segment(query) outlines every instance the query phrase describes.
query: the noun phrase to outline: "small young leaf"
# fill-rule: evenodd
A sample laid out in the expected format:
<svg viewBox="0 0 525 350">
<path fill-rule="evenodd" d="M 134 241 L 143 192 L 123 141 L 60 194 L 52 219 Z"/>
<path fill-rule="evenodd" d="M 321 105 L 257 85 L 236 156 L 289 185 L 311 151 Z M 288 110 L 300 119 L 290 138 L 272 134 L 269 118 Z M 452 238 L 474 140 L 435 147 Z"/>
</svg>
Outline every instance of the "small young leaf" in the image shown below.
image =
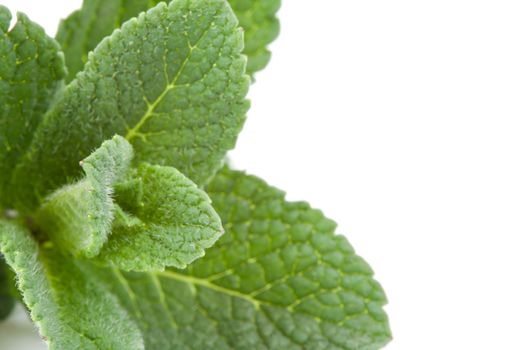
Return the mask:
<svg viewBox="0 0 525 350">
<path fill-rule="evenodd" d="M 116 181 L 123 178 L 128 170 L 133 154 L 132 146 L 123 138 L 115 135 L 112 140 L 106 141 L 94 152 L 80 163 L 86 178 L 72 185 L 67 185 L 59 189 L 49 196 L 40 208 L 35 218 L 38 225 L 63 252 L 71 253 L 76 256 L 82 255 L 89 258 L 97 255 L 110 234 L 115 208 L 113 201 L 113 187 Z"/>
<path fill-rule="evenodd" d="M 7 266 L 2 255 L 0 253 L 0 321 L 8 317 L 13 309 L 15 304 L 15 300 L 10 290 L 10 286 L 11 284 L 9 280 L 10 276 L 8 275 Z"/>
<path fill-rule="evenodd" d="M 223 220 L 226 230 L 224 237 L 208 250 L 205 257 L 196 261 L 185 270 L 170 269 L 164 272 L 148 273 L 127 273 L 114 269 L 92 269 L 92 273 L 98 275 L 115 294 L 141 327 L 147 349 L 265 349 L 316 350 L 320 349 L 377 350 L 390 339 L 388 319 L 381 307 L 387 302 L 382 288 L 373 278 L 373 273 L 367 263 L 356 254 L 344 237 L 334 235 L 335 223 L 304 203 L 286 203 L 283 193 L 256 178 L 239 172 L 224 170 L 209 184 L 208 191 Z"/>
<path fill-rule="evenodd" d="M 66 19 L 61 22 L 56 38 L 60 43 L 65 53 L 69 74 L 69 80 L 73 79 L 77 73 L 82 70 L 88 58 L 88 52 L 92 51 L 103 38 L 109 35 L 124 22 L 162 1 L 160 0 L 84 0 L 82 8 L 74 12 Z M 228 0 L 232 7 L 245 33 L 244 37 L 245 47 L 243 52 L 248 56 L 247 72 L 252 75 L 266 66 L 270 58 L 270 53 L 266 47 L 270 43 L 276 38 L 279 32 L 279 23 L 276 17 L 276 13 L 280 6 L 280 0 Z"/>
<path fill-rule="evenodd" d="M 122 208 L 114 223 L 112 234 L 96 260 L 114 265 L 121 269 L 139 271 L 162 270 L 167 266 L 182 268 L 196 259 L 202 257 L 205 249 L 211 247 L 223 232 L 220 218 L 213 208 L 209 197 L 190 180 L 174 168 L 142 164 L 133 179 L 116 187 L 116 200 Z"/>
<path fill-rule="evenodd" d="M 101 43 L 90 56 L 85 68 L 66 89 L 62 97 L 47 115 L 44 122 L 39 128 L 28 152 L 15 171 L 14 187 L 18 192 L 18 210 L 31 211 L 39 204 L 39 199 L 78 176 L 78 159 L 82 159 L 106 139 L 115 134 L 122 134 L 134 147 L 136 160 L 175 167 L 199 185 L 205 184 L 221 166 L 225 153 L 234 146 L 237 135 L 243 125 L 248 104 L 245 98 L 249 85 L 249 77 L 245 75 L 246 58 L 242 54 L 242 31 L 237 27 L 238 21 L 225 0 L 174 0 L 168 5 L 162 3 L 135 19 L 130 20 Z M 40 173 L 38 177 L 28 179 L 24 174 Z"/>
<path fill-rule="evenodd" d="M 101 349 L 129 350 L 144 349 L 143 339 L 139 330 L 128 314 L 120 305 L 117 299 L 96 279 L 86 274 L 76 262 L 63 256 L 49 244 L 39 247 L 25 228 L 9 222 L 0 221 L 0 250 L 4 255 L 7 262 L 17 275 L 17 284 L 22 294 L 24 302 L 30 311 L 31 317 L 38 327 L 41 334 L 51 350 L 78 349 L 96 350 Z"/>
<path fill-rule="evenodd" d="M 21 13 L 17 14 L 17 22 L 12 29 L 8 30 L 11 20 L 11 14 L 8 9 L 0 5 L 0 157 L 0 205 L 5 206 L 10 205 L 9 200 L 15 194 L 9 186 L 13 169 L 29 145 L 35 130 L 40 123 L 54 96 L 62 86 L 66 72 L 63 56 L 57 43 L 46 35 L 42 28 L 29 20 L 27 16 Z"/>
</svg>

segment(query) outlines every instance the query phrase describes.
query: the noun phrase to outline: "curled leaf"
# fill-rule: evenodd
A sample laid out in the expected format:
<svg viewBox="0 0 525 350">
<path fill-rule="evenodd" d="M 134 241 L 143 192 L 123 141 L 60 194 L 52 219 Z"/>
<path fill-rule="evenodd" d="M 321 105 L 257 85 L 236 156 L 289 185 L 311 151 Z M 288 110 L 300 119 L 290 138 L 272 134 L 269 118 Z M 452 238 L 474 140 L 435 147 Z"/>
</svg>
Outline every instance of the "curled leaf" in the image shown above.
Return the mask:
<svg viewBox="0 0 525 350">
<path fill-rule="evenodd" d="M 206 249 L 212 246 L 223 233 L 220 217 L 215 211 L 207 194 L 175 168 L 143 164 L 138 167 L 135 175 L 128 181 L 116 186 L 116 200 L 121 208 L 114 223 L 111 237 L 103 248 L 97 260 L 106 264 L 110 264 L 124 270 L 144 271 L 153 270 L 163 270 L 167 266 L 184 268 L 196 259 L 202 257 Z"/>
<path fill-rule="evenodd" d="M 133 148 L 123 137 L 115 136 L 110 140 L 103 143 L 100 147 L 80 163 L 86 177 L 72 185 L 67 185 L 57 190 L 47 198 L 37 213 L 36 218 L 37 224 L 62 251 L 78 256 L 93 257 L 97 255 L 110 234 L 114 216 L 115 208 L 113 201 L 113 187 L 117 180 L 121 179 L 128 171 L 133 154 Z"/>
</svg>

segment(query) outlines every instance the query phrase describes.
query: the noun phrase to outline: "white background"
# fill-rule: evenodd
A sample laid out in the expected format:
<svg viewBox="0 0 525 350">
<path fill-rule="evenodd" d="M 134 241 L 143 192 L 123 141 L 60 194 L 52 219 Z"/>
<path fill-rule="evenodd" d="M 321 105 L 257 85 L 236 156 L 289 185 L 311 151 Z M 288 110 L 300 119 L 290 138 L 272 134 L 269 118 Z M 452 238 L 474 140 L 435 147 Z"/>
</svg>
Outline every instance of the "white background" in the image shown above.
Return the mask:
<svg viewBox="0 0 525 350">
<path fill-rule="evenodd" d="M 250 94 L 253 104 L 245 129 L 232 156 L 235 166 L 265 178 L 270 183 L 286 190 L 292 200 L 306 199 L 340 223 L 339 232 L 346 234 L 358 252 L 370 262 L 391 300 L 388 307 L 394 338 L 388 350 L 437 349 L 525 349 L 525 238 L 525 36 L 524 3 L 519 1 L 448 0 L 436 1 L 404 1 L 284 0 L 281 12 L 282 34 L 272 48 L 274 55 L 269 67 L 259 74 Z M 54 35 L 59 19 L 78 6 L 81 1 L 0 0 L 14 10 L 22 9 Z M 17 349 L 5 343 L 13 323 L 0 326 L 0 349 Z"/>
</svg>

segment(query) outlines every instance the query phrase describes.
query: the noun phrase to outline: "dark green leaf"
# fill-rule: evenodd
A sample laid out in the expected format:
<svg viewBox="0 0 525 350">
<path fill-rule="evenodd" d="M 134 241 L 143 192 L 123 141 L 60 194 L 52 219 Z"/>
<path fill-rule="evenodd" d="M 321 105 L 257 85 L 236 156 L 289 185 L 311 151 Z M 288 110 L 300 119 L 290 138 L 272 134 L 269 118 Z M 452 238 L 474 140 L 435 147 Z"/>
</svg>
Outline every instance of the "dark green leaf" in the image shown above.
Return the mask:
<svg viewBox="0 0 525 350">
<path fill-rule="evenodd" d="M 15 304 L 15 300 L 11 292 L 10 287 L 11 283 L 9 280 L 8 267 L 5 263 L 3 256 L 0 253 L 0 321 L 8 317 L 13 309 Z"/>
<path fill-rule="evenodd" d="M 62 86 L 66 73 L 63 57 L 58 45 L 53 39 L 48 37 L 40 26 L 30 21 L 26 15 L 19 13 L 14 27 L 10 30 L 11 14 L 8 9 L 0 5 L 0 157 L 0 206 L 9 207 L 14 193 L 9 185 L 13 169 L 30 144 L 34 132 L 41 121 L 53 98 Z"/>
</svg>

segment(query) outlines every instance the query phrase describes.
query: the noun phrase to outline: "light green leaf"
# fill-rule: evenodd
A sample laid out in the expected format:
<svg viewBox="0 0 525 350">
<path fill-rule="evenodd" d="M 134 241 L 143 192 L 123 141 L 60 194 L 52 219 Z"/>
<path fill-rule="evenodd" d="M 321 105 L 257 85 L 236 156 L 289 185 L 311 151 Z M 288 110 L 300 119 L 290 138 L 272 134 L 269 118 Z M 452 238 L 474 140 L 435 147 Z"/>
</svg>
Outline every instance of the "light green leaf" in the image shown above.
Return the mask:
<svg viewBox="0 0 525 350">
<path fill-rule="evenodd" d="M 116 218 L 111 237 L 97 258 L 98 261 L 116 266 L 124 270 L 144 271 L 155 270 L 163 270 L 167 266 L 183 267 L 204 255 L 204 250 L 212 246 L 223 233 L 220 218 L 213 208 L 209 197 L 190 180 L 174 168 L 142 164 L 133 179 L 116 187 L 116 200 L 123 209 Z"/>
<path fill-rule="evenodd" d="M 390 339 L 388 320 L 382 308 L 386 301 L 382 288 L 373 278 L 373 273 L 367 263 L 356 254 L 344 237 L 334 235 L 335 223 L 304 203 L 286 203 L 283 193 L 256 178 L 239 172 L 224 170 L 209 184 L 208 191 L 225 225 L 226 233 L 218 243 L 208 250 L 205 257 L 196 261 L 185 270 L 168 269 L 164 272 L 148 273 L 127 273 L 114 269 L 91 269 L 119 298 L 136 320 L 142 331 L 147 349 L 268 349 L 313 350 L 328 349 L 367 350 L 378 349 Z"/>
<path fill-rule="evenodd" d="M 6 264 L 2 255 L 0 253 L 0 321 L 8 317 L 13 309 L 15 304 L 15 300 L 11 292 L 10 287 L 11 284 L 9 280 L 8 268 Z"/>
<path fill-rule="evenodd" d="M 111 34 L 114 29 L 120 27 L 122 23 L 155 5 L 162 0 L 84 0 L 82 8 L 74 12 L 66 19 L 61 22 L 56 38 L 61 44 L 66 56 L 66 60 L 69 71 L 69 80 L 73 79 L 77 73 L 82 70 L 88 58 L 88 52 L 92 51 L 103 38 Z M 244 52 L 248 57 L 247 73 L 252 74 L 264 68 L 270 59 L 270 53 L 266 47 L 270 43 L 276 38 L 279 32 L 279 22 L 275 16 L 280 6 L 280 0 L 228 0 L 232 7 L 245 33 L 244 37 L 245 47 Z"/>
<path fill-rule="evenodd" d="M 17 22 L 10 31 L 11 14 L 8 9 L 0 5 L 0 55 L 1 59 L 0 68 L 0 205 L 7 207 L 11 204 L 9 200 L 14 194 L 9 185 L 12 171 L 15 166 L 28 147 L 35 131 L 54 96 L 61 89 L 66 72 L 63 57 L 56 42 L 47 36 L 42 28 L 29 20 L 27 16 L 21 13 L 17 14 Z"/>
<path fill-rule="evenodd" d="M 63 252 L 71 253 L 75 256 L 93 257 L 99 254 L 100 250 L 110 234 L 114 216 L 115 207 L 112 196 L 115 182 L 124 177 L 128 171 L 133 154 L 132 146 L 123 138 L 115 135 L 112 140 L 106 141 L 100 147 L 79 164 L 85 172 L 85 179 L 79 181 L 72 185 L 66 185 L 50 195 L 39 209 L 35 218 L 38 225 Z"/>
<path fill-rule="evenodd" d="M 42 198 L 65 183 L 72 182 L 79 174 L 77 163 L 105 140 L 115 134 L 123 135 L 133 145 L 137 162 L 147 162 L 175 167 L 199 185 L 205 184 L 221 166 L 225 153 L 234 146 L 237 135 L 243 124 L 248 103 L 245 99 L 250 80 L 245 74 L 246 59 L 241 53 L 243 45 L 241 32 L 234 14 L 225 0 L 175 0 L 168 5 L 162 3 L 135 19 L 130 20 L 101 43 L 90 56 L 85 68 L 66 89 L 62 97 L 48 114 L 36 134 L 29 151 L 15 171 L 13 186 L 18 192 L 18 209 L 22 211 L 33 210 Z M 22 175 L 39 172 L 38 178 L 29 179 Z"/>
<path fill-rule="evenodd" d="M 248 57 L 247 73 L 252 74 L 265 68 L 269 62 L 271 57 L 271 53 L 268 49 L 267 46 L 276 39 L 279 34 L 280 28 L 279 20 L 277 19 L 276 14 L 279 9 L 281 4 L 281 0 L 229 0 L 232 7 L 239 20 L 241 26 L 245 31 L 245 45 L 244 52 Z"/>
<path fill-rule="evenodd" d="M 24 302 L 30 311 L 31 317 L 39 329 L 40 333 L 49 345 L 50 350 L 79 349 L 97 350 L 102 349 L 113 350 L 144 349 L 142 337 L 137 327 L 115 297 L 106 290 L 104 286 L 95 279 L 85 274 L 75 261 L 64 257 L 49 244 L 39 247 L 27 230 L 11 222 L 0 221 L 0 250 L 4 255 L 7 262 L 17 275 L 17 284 L 22 294 Z"/>
<path fill-rule="evenodd" d="M 65 186 L 49 196 L 36 214 L 36 224 L 63 252 L 88 258 L 95 258 L 99 262 L 116 266 L 122 269 L 139 271 L 162 270 L 167 266 L 182 268 L 204 254 L 204 250 L 214 244 L 223 232 L 220 218 L 213 208 L 210 199 L 203 190 L 173 167 L 140 164 L 137 169 L 129 169 L 133 151 L 131 145 L 122 137 L 116 136 L 111 140 L 106 142 L 81 163 L 87 178 L 72 185 Z"/>
</svg>

